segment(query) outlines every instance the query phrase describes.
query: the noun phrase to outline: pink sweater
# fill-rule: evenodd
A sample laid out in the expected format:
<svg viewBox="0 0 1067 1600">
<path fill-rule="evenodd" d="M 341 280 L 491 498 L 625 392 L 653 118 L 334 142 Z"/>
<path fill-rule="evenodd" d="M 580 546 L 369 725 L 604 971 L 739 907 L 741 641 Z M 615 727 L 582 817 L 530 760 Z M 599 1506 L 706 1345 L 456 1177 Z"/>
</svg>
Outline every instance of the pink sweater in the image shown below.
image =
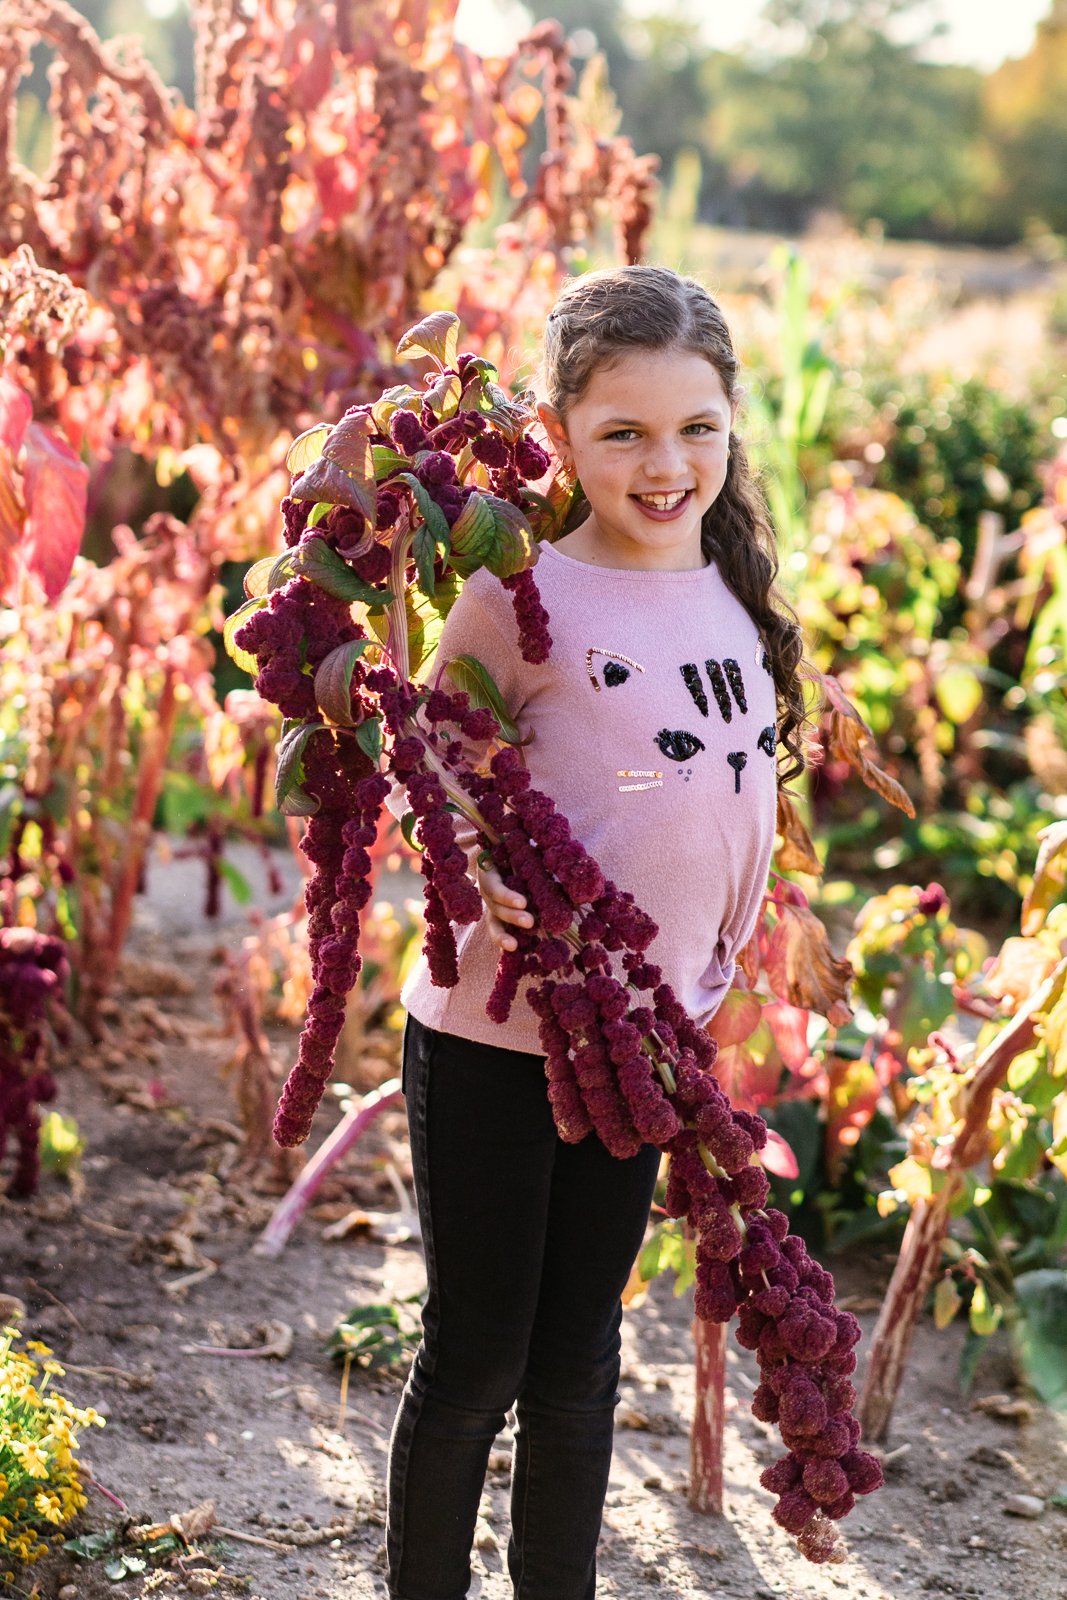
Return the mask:
<svg viewBox="0 0 1067 1600">
<path fill-rule="evenodd" d="M 652 916 L 660 929 L 648 952 L 696 1021 L 708 1021 L 731 983 L 737 953 L 754 929 L 766 883 L 776 824 L 775 695 L 756 625 L 712 565 L 693 571 L 614 570 L 582 563 L 544 544 L 535 573 L 554 643 L 547 663 L 533 667 L 521 659 L 510 596 L 495 577 L 481 569 L 466 582 L 440 637 L 439 660 L 473 654 L 490 670 L 522 732 L 534 735 L 524 750 L 534 787 L 549 794 L 606 874 Z M 535 1015 L 524 999 L 524 981 L 507 1024 L 494 1023 L 484 1014 L 499 955 L 483 920 L 458 930 L 459 984 L 451 989 L 434 987 L 422 956 L 403 987 L 402 1003 L 423 1025 L 471 1039 L 542 1055 Z"/>
</svg>

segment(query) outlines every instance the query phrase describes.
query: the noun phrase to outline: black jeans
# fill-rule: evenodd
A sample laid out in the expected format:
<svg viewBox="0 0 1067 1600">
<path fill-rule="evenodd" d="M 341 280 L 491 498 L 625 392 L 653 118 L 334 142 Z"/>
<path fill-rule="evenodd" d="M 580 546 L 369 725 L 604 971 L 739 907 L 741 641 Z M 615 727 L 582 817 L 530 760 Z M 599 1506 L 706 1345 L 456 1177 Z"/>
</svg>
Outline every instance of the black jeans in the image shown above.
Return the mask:
<svg viewBox="0 0 1067 1600">
<path fill-rule="evenodd" d="M 491 1444 L 514 1404 L 517 1424 L 512 1472 L 508 1565 L 517 1600 L 591 1600 L 595 1593 L 595 1556 L 609 1471 L 619 1368 L 621 1296 L 646 1227 L 660 1156 L 650 1145 L 625 1162 L 611 1157 L 593 1134 L 575 1146 L 558 1139 L 548 1102 L 543 1057 L 470 1041 L 427 1028 L 409 1016 L 404 1038 L 404 1076 L 417 1198 L 424 1240 L 429 1292 L 423 1315 L 423 1337 L 401 1399 L 391 1439 L 387 1524 L 389 1594 L 396 1600 L 463 1600 L 471 1581 L 470 1552 Z"/>
</svg>

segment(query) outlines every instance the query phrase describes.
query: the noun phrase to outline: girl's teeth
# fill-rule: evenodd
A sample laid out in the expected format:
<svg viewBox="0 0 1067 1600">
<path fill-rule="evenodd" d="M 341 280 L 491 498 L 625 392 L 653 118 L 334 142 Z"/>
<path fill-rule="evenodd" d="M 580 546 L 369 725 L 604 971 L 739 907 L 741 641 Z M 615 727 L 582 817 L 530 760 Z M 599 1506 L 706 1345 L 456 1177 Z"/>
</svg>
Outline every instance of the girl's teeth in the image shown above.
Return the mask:
<svg viewBox="0 0 1067 1600">
<path fill-rule="evenodd" d="M 684 499 L 688 491 L 684 491 L 680 494 L 667 496 L 637 495 L 637 499 L 658 509 L 669 509 L 678 504 Z"/>
</svg>

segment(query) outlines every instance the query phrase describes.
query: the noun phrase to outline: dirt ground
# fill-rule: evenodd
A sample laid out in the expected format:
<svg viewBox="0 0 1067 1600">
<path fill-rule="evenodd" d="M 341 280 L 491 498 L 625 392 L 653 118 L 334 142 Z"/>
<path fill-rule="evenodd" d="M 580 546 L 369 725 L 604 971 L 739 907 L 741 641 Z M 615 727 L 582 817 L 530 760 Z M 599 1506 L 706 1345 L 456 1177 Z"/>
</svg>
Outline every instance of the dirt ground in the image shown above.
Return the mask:
<svg viewBox="0 0 1067 1600">
<path fill-rule="evenodd" d="M 224 949 L 237 949 L 248 924 L 232 906 L 217 929 L 203 930 L 189 864 L 154 867 L 147 903 L 140 903 L 121 1009 L 127 1028 L 104 1054 L 74 1049 L 60 1067 L 61 1110 L 76 1116 L 86 1144 L 81 1191 L 50 1177 L 32 1202 L 0 1201 L 2 1290 L 25 1303 L 24 1332 L 47 1341 L 68 1369 L 63 1392 L 107 1415 L 106 1427 L 85 1437 L 82 1454 L 95 1480 L 125 1505 L 134 1523 L 160 1523 L 210 1501 L 224 1543 L 172 1566 L 110 1582 L 102 1564 L 57 1555 L 22 1574 L 20 1586 L 50 1600 L 213 1594 L 265 1600 L 365 1600 L 385 1594 L 382 1559 L 383 1483 L 388 1435 L 403 1376 L 353 1372 L 342 1419 L 339 1368 L 324 1351 L 329 1333 L 352 1305 L 419 1291 L 424 1281 L 420 1247 L 382 1216 L 399 1210 L 394 1174 L 408 1178 L 403 1111 L 387 1114 L 333 1176 L 278 1258 L 253 1253 L 275 1199 L 225 1175 L 233 1162 L 234 1089 L 222 1071 L 234 1045 L 220 1034 L 212 987 Z M 1008 1513 L 1011 1496 L 1067 1497 L 1067 1429 L 1035 1405 L 1010 1418 L 977 1409 L 955 1387 L 960 1333 L 919 1326 L 891 1437 L 886 1489 L 862 1502 L 844 1525 L 851 1553 L 845 1566 L 812 1569 L 775 1525 L 757 1474 L 780 1450 L 747 1408 L 755 1377 L 752 1356 L 730 1345 L 724 1519 L 692 1513 L 685 1495 L 693 1385 L 689 1303 L 660 1278 L 643 1304 L 627 1312 L 616 1448 L 603 1532 L 598 1595 L 752 1600 L 899 1600 L 928 1593 L 992 1600 L 1063 1600 L 1067 1593 L 1067 1511 L 1050 1504 L 1032 1521 Z M 502 1437 L 491 1459 L 470 1594 L 500 1600 L 512 1593 L 506 1571 L 508 1440 Z M 832 1262 L 842 1297 L 869 1331 L 892 1262 L 873 1256 Z M 205 1353 L 197 1345 L 245 1348 L 262 1342 L 264 1325 L 281 1320 L 293 1329 L 292 1349 L 284 1358 L 251 1359 Z M 77 1532 L 97 1532 L 123 1522 L 121 1510 L 95 1487 Z M 1011 1370 L 993 1347 L 980 1369 L 975 1398 L 1012 1390 Z M 354 1207 L 379 1218 L 332 1242 L 323 1232 Z M 297 1037 L 291 1029 L 274 1036 L 276 1054 L 288 1065 Z M 330 1100 L 311 1139 L 316 1147 L 339 1115 Z"/>
</svg>

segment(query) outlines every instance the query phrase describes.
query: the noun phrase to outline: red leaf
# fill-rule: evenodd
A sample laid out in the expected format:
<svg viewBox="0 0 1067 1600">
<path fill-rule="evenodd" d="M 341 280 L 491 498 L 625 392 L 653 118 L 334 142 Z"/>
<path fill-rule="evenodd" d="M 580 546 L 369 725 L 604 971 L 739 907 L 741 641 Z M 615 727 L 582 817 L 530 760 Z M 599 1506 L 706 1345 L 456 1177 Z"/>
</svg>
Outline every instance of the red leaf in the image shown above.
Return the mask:
<svg viewBox="0 0 1067 1600">
<path fill-rule="evenodd" d="M 735 1107 L 739 1109 L 755 1110 L 775 1099 L 781 1075 L 781 1063 L 773 1048 L 766 1054 L 744 1043 L 720 1048 L 713 1067 L 714 1074 Z"/>
<path fill-rule="evenodd" d="M 760 1153 L 760 1159 L 766 1170 L 776 1176 L 788 1179 L 796 1179 L 799 1174 L 798 1162 L 788 1142 L 776 1131 L 768 1129 L 767 1144 Z"/>
<path fill-rule="evenodd" d="M 763 1008 L 759 999 L 751 992 L 733 986 L 725 995 L 707 1028 L 708 1033 L 715 1039 L 721 1049 L 742 1043 L 749 1038 L 759 1024 Z"/>
<path fill-rule="evenodd" d="M 29 395 L 10 374 L 0 372 L 0 443 L 14 455 L 20 450 L 27 428 L 32 420 L 32 403 Z"/>
<path fill-rule="evenodd" d="M 31 423 L 26 432 L 25 493 L 28 510 L 22 553 L 24 564 L 40 579 L 48 601 L 56 599 L 67 583 L 84 532 L 89 471 L 65 440 L 39 423 Z"/>
<path fill-rule="evenodd" d="M 779 907 L 781 920 L 771 936 L 765 954 L 765 967 L 772 992 L 781 999 L 826 1017 L 835 1025 L 844 1025 L 852 1016 L 846 1001 L 847 984 L 853 973 L 850 964 L 833 956 L 826 930 L 814 912 L 809 909 L 786 904 Z"/>
<path fill-rule="evenodd" d="M 13 378 L 6 374 L 0 374 L 0 595 L 5 594 L 14 577 L 17 565 L 16 554 L 23 538 L 25 515 L 22 487 L 16 475 L 15 465 L 32 412 L 30 397 Z"/>
<path fill-rule="evenodd" d="M 799 1072 L 808 1059 L 807 1031 L 809 1020 L 809 1012 L 803 1008 L 792 1006 L 783 1001 L 774 1001 L 763 1007 L 763 1015 L 773 1034 L 782 1060 L 791 1072 Z"/>
</svg>

